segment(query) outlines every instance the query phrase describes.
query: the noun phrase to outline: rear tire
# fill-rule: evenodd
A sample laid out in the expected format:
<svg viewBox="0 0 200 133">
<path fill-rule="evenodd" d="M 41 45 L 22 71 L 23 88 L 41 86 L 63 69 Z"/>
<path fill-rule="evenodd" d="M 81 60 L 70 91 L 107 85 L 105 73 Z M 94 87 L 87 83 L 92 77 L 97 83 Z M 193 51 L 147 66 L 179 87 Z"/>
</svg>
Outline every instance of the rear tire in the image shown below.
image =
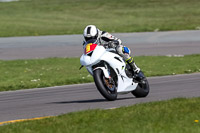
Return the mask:
<svg viewBox="0 0 200 133">
<path fill-rule="evenodd" d="M 134 96 L 138 98 L 145 97 L 149 94 L 150 89 L 149 84 L 146 78 L 144 78 L 140 83 L 139 81 L 137 88 L 133 91 L 131 92 Z"/>
<path fill-rule="evenodd" d="M 106 79 L 102 70 L 100 69 L 96 69 L 93 73 L 94 81 L 97 88 L 104 98 L 105 98 L 110 101 L 113 101 L 117 99 L 117 90 L 115 84 L 109 84 L 108 79 Z M 113 81 L 114 83 L 114 80 Z"/>
</svg>

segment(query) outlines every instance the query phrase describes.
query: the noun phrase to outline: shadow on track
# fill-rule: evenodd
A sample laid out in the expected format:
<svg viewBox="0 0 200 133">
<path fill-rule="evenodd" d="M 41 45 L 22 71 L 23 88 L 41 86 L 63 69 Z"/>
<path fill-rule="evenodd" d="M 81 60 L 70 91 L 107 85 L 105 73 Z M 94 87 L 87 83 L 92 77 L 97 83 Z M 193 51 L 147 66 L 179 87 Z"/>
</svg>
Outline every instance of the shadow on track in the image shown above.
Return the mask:
<svg viewBox="0 0 200 133">
<path fill-rule="evenodd" d="M 93 99 L 91 100 L 83 100 L 71 101 L 67 101 L 55 102 L 47 103 L 50 104 L 64 104 L 79 103 L 92 103 L 107 102 L 112 102 L 114 101 L 109 101 L 105 99 Z M 135 99 L 135 97 L 127 97 L 125 98 L 119 98 L 115 101 L 124 100 L 131 99 Z"/>
</svg>

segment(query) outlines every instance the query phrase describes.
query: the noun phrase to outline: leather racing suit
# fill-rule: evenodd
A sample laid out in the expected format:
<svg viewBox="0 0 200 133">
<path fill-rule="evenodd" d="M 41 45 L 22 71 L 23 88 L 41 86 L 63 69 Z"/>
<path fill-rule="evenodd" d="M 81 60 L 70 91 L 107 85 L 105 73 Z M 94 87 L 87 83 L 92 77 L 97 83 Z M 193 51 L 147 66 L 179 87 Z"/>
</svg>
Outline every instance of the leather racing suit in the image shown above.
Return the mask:
<svg viewBox="0 0 200 133">
<path fill-rule="evenodd" d="M 117 52 L 123 59 L 124 60 L 131 66 L 134 72 L 138 73 L 140 72 L 140 68 L 137 67 L 134 61 L 133 57 L 130 56 L 131 52 L 130 49 L 125 46 L 122 45 L 122 41 L 109 33 L 105 31 L 100 31 L 98 28 L 98 35 L 97 39 L 101 42 L 102 45 L 106 44 L 110 44 L 108 46 L 109 48 L 113 48 L 116 49 Z M 86 41 L 84 41 L 83 43 L 84 45 Z"/>
</svg>

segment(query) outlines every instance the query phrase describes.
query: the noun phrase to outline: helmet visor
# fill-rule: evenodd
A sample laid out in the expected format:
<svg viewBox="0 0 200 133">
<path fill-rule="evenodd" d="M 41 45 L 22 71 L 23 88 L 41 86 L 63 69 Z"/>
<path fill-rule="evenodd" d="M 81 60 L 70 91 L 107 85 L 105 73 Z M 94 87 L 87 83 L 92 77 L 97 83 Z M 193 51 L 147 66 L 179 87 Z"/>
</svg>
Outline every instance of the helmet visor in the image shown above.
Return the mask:
<svg viewBox="0 0 200 133">
<path fill-rule="evenodd" d="M 94 37 L 85 37 L 85 41 L 87 41 L 93 39 L 97 39 L 97 36 L 92 36 Z"/>
</svg>

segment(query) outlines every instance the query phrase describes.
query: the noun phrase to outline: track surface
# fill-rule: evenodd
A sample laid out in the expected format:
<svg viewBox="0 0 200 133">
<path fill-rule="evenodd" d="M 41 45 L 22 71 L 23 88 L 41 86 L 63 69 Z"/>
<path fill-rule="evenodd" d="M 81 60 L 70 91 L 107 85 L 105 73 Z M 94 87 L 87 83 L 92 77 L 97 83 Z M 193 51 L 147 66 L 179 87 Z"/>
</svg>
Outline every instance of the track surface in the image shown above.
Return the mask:
<svg viewBox="0 0 200 133">
<path fill-rule="evenodd" d="M 104 109 L 130 105 L 145 102 L 156 101 L 180 97 L 200 97 L 200 73 L 195 74 L 183 75 L 160 77 L 148 78 L 151 90 L 149 96 L 145 98 L 135 98 L 130 94 L 124 95 L 120 95 L 117 101 L 111 102 L 106 101 L 99 93 L 93 83 L 89 84 L 73 85 L 57 87 L 24 90 L 9 92 L 0 92 L 0 122 L 18 119 L 22 119 L 46 116 L 58 115 L 64 113 L 88 109 L 100 108 Z M 81 56 L 82 46 L 81 48 L 82 35 L 70 35 L 68 36 L 53 36 L 31 37 L 18 37 L 0 38 L 0 59 L 6 60 L 17 59 L 42 58 L 51 57 L 77 57 Z M 136 33 L 114 34 L 118 37 L 133 51 L 133 55 L 180 55 L 200 53 L 200 31 L 175 31 L 170 32 L 158 32 Z"/>
<path fill-rule="evenodd" d="M 72 85 L 68 86 L 55 87 L 36 89 L 8 92 L 0 92 L 0 122 L 5 121 L 18 119 L 31 118 L 36 117 L 49 116 L 81 110 L 99 108 L 106 109 L 129 105 L 146 102 L 164 100 L 179 97 L 200 97 L 200 73 L 195 73 L 197 74 L 181 75 L 174 76 L 158 77 L 148 78 L 150 84 L 151 90 L 150 94 L 145 98 L 136 98 L 131 94 L 119 95 L 117 100 L 113 102 L 106 101 L 100 94 L 93 83 L 89 84 Z"/>
<path fill-rule="evenodd" d="M 44 58 L 51 57 L 80 57 L 82 53 L 82 45 L 83 35 L 63 35 L 61 36 L 50 36 L 28 37 L 16 37 L 0 38 L 0 59 L 6 60 L 19 59 Z M 119 33 L 114 35 L 122 40 L 124 45 L 128 46 L 131 49 L 134 56 L 145 55 L 167 55 L 171 54 L 182 55 L 200 53 L 200 31 L 180 31 L 158 32 L 132 33 L 122 33 L 124 34 Z"/>
</svg>

